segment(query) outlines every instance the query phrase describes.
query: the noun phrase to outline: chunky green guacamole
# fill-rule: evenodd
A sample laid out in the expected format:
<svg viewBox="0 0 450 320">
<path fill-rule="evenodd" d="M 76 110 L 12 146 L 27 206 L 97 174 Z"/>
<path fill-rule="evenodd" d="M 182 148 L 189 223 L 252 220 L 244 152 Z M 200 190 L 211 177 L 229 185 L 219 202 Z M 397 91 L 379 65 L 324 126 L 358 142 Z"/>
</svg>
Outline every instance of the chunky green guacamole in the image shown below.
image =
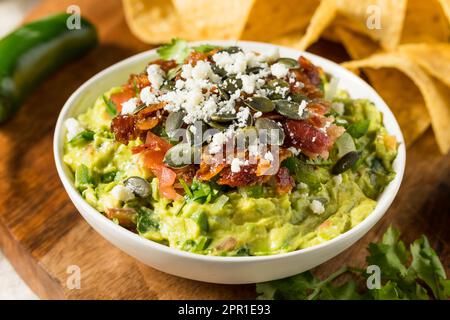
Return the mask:
<svg viewBox="0 0 450 320">
<path fill-rule="evenodd" d="M 327 115 L 336 127 L 346 131 L 338 137 L 330 148 L 327 156 L 307 156 L 300 150 L 293 150 L 281 163 L 281 168 L 286 168 L 292 183 L 288 192 L 279 192 L 273 180 L 236 186 L 221 184 L 218 179 L 202 180 L 195 176 L 190 182 L 178 175 L 175 183 L 179 197 L 171 200 L 161 195 L 159 177 L 148 165 L 144 156 L 135 150 L 147 143 L 142 135 L 131 139 L 126 144 L 118 141 L 116 135 L 111 128 L 111 121 L 119 115 L 119 110 L 110 110 L 115 107 L 112 96 L 123 91 L 123 87 L 116 87 L 100 96 L 92 107 L 75 119 L 70 119 L 67 124 L 67 139 L 64 152 L 64 161 L 74 173 L 75 185 L 88 203 L 115 222 L 148 239 L 176 248 L 201 254 L 234 256 L 267 255 L 293 251 L 323 243 L 347 231 L 365 219 L 375 208 L 377 198 L 394 176 L 392 165 L 397 153 L 397 141 L 385 131 L 382 122 L 382 115 L 370 101 L 358 99 L 354 101 L 344 90 L 333 94 Z M 170 142 L 160 125 L 151 129 L 153 133 Z M 142 178 L 136 182 L 141 188 L 129 187 L 131 177 Z M 328 81 L 321 79 L 322 91 L 330 90 Z"/>
</svg>

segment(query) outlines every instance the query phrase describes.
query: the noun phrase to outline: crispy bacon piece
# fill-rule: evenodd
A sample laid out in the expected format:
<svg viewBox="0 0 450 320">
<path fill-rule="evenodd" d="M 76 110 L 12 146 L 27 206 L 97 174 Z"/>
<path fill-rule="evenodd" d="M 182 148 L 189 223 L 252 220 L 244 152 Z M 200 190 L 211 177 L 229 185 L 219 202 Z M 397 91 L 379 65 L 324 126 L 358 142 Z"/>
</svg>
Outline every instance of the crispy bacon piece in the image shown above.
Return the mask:
<svg viewBox="0 0 450 320">
<path fill-rule="evenodd" d="M 321 70 L 318 66 L 314 65 L 311 61 L 306 58 L 302 56 L 301 55 L 298 59 L 302 73 L 306 75 L 307 78 L 311 84 L 317 87 L 321 84 L 320 74 Z"/>
<path fill-rule="evenodd" d="M 309 60 L 302 56 L 300 56 L 298 60 L 301 68 L 292 70 L 298 82 L 299 81 L 305 86 L 298 86 L 295 82 L 290 84 L 290 88 L 291 92 L 303 94 L 312 99 L 315 98 L 320 98 L 323 96 L 323 92 L 320 90 L 321 80 L 320 76 L 322 71 L 320 67 L 313 65 Z"/>
<path fill-rule="evenodd" d="M 137 138 L 139 134 L 136 129 L 136 117 L 128 115 L 118 115 L 112 120 L 111 125 L 111 131 L 114 133 L 116 141 L 120 142 L 127 145 L 129 140 L 133 140 Z"/>
<path fill-rule="evenodd" d="M 327 101 L 322 99 L 314 99 L 310 101 L 307 106 L 307 109 L 311 112 L 318 115 L 324 115 L 330 110 L 331 106 L 330 102 Z"/>
<path fill-rule="evenodd" d="M 136 87 L 140 90 L 150 85 L 150 82 L 146 73 L 142 73 L 138 74 L 133 74 L 129 77 L 128 84 L 127 86 L 134 91 L 136 90 Z"/>
<path fill-rule="evenodd" d="M 321 154 L 324 158 L 328 157 L 328 152 L 332 145 L 331 139 L 323 132 L 306 120 L 287 120 L 283 125 L 286 135 L 285 145 L 301 149 L 304 153 L 311 157 L 314 157 Z"/>
<path fill-rule="evenodd" d="M 159 59 L 157 60 L 152 62 L 151 64 L 158 64 L 162 70 L 166 72 L 173 68 L 174 68 L 178 65 L 176 61 L 174 60 L 165 60 Z"/>
<path fill-rule="evenodd" d="M 289 171 L 288 169 L 284 167 L 280 167 L 280 168 L 275 177 L 276 185 L 276 189 L 278 194 L 282 194 L 289 193 L 292 189 L 295 184 L 294 179 L 290 176 Z"/>
<path fill-rule="evenodd" d="M 220 177 L 217 182 L 222 185 L 227 185 L 232 187 L 249 186 L 263 181 L 266 176 L 256 176 L 256 170 L 257 166 L 254 164 L 245 165 L 241 166 L 239 172 L 232 172 L 229 166 L 223 169 L 220 173 Z"/>
</svg>

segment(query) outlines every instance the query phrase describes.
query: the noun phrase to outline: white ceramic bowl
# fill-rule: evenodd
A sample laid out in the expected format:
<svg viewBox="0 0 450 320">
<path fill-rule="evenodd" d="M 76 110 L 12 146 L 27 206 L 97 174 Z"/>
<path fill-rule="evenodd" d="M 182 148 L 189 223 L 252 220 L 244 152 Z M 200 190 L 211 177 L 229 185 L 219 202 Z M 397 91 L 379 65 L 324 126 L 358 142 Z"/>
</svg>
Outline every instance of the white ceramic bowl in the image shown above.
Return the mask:
<svg viewBox="0 0 450 320">
<path fill-rule="evenodd" d="M 88 204 L 81 196 L 74 186 L 73 175 L 63 161 L 63 148 L 65 132 L 63 121 L 69 117 L 77 116 L 91 106 L 97 97 L 111 87 L 126 83 L 129 74 L 142 71 L 147 63 L 157 57 L 155 49 L 128 58 L 104 70 L 93 77 L 76 90 L 64 105 L 57 122 L 54 137 L 54 153 L 57 170 L 61 180 L 70 198 L 83 217 L 96 231 L 113 244 L 125 252 L 151 267 L 178 276 L 208 282 L 228 284 L 237 284 L 262 282 L 287 277 L 312 268 L 332 258 L 353 244 L 370 230 L 389 208 L 401 184 L 405 163 L 405 150 L 403 137 L 398 124 L 391 111 L 382 99 L 369 85 L 349 71 L 330 61 L 315 55 L 280 46 L 280 55 L 295 58 L 302 54 L 330 74 L 339 78 L 339 87 L 348 90 L 352 98 L 369 98 L 384 115 L 384 123 L 389 133 L 395 135 L 400 144 L 397 157 L 393 166 L 396 173 L 395 179 L 390 183 L 379 198 L 376 208 L 367 218 L 354 228 L 323 244 L 289 253 L 268 256 L 246 257 L 224 257 L 208 256 L 186 252 L 165 246 L 143 238 L 114 223 Z M 243 41 L 204 41 L 195 43 L 209 43 L 226 46 L 237 44 L 247 50 L 266 52 L 275 46 L 268 44 Z"/>
</svg>

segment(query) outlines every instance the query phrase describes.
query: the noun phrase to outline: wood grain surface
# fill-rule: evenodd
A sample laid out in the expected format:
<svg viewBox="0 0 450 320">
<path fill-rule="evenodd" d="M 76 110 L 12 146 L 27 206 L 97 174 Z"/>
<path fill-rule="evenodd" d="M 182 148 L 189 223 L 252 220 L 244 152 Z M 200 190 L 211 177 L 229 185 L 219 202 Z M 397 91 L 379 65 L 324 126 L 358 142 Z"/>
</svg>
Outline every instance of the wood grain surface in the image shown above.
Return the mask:
<svg viewBox="0 0 450 320">
<path fill-rule="evenodd" d="M 78 4 L 83 14 L 97 25 L 101 44 L 86 57 L 63 68 L 46 81 L 31 95 L 15 118 L 0 128 L 0 246 L 18 272 L 40 298 L 78 299 L 246 299 L 255 297 L 254 285 L 216 285 L 182 279 L 155 270 L 144 265 L 118 250 L 97 234 L 80 216 L 66 194 L 58 178 L 54 164 L 52 150 L 52 139 L 54 127 L 60 109 L 71 93 L 85 81 L 104 68 L 131 55 L 151 48 L 132 36 L 125 23 L 120 0 L 90 1 L 76 1 L 46 0 L 27 17 L 27 21 L 52 13 L 64 11 L 69 5 Z M 439 154 L 431 132 L 427 132 L 408 152 L 405 176 L 401 189 L 392 206 L 383 218 L 369 233 L 353 246 L 316 270 L 321 275 L 334 271 L 345 263 L 362 267 L 366 255 L 365 248 L 369 242 L 377 240 L 390 223 L 402 230 L 404 240 L 409 242 L 423 233 L 428 235 L 432 245 L 437 251 L 448 270 L 450 261 L 449 232 L 450 218 L 450 155 L 443 156 Z M 329 43 L 318 43 L 312 51 L 338 61 L 346 58 L 340 47 Z M 70 265 L 80 266 L 81 274 L 81 289 L 68 289 L 67 282 L 69 275 L 67 271 Z"/>
</svg>

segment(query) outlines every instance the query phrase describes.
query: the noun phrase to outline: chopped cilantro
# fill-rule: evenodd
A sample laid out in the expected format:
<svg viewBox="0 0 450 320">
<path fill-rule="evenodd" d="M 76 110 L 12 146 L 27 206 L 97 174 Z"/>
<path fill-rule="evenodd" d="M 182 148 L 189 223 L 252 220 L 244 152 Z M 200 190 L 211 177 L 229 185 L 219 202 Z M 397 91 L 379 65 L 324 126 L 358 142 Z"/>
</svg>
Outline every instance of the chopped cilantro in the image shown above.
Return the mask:
<svg viewBox="0 0 450 320">
<path fill-rule="evenodd" d="M 309 271 L 284 279 L 258 284 L 255 289 L 259 295 L 257 299 L 327 300 L 325 299 L 367 299 L 382 300 L 387 299 L 391 300 L 406 299 L 416 300 L 423 299 L 450 299 L 450 280 L 447 279 L 445 271 L 436 253 L 429 244 L 427 238 L 423 236 L 412 243 L 408 251 L 405 245 L 400 239 L 399 231 L 392 227 L 389 227 L 379 243 L 371 243 L 368 247 L 369 256 L 365 259 L 369 265 L 377 265 L 381 271 L 381 288 L 375 289 L 356 290 L 359 287 L 357 281 L 361 279 L 366 280 L 370 276 L 365 270 L 348 267 L 344 267 L 332 274 L 324 280 L 320 280 Z M 351 279 L 338 286 L 332 282 L 344 274 L 352 276 Z"/>
<path fill-rule="evenodd" d="M 181 63 L 187 58 L 191 50 L 188 45 L 186 41 L 178 38 L 173 38 L 170 43 L 163 45 L 159 48 L 158 48 L 157 52 L 161 58 L 161 59 L 166 60 L 175 60 L 176 62 Z"/>
<path fill-rule="evenodd" d="M 107 113 L 113 117 L 115 117 L 117 114 L 117 109 L 116 105 L 113 101 L 109 99 L 104 95 L 102 97 L 104 102 L 106 106 Z"/>
</svg>

